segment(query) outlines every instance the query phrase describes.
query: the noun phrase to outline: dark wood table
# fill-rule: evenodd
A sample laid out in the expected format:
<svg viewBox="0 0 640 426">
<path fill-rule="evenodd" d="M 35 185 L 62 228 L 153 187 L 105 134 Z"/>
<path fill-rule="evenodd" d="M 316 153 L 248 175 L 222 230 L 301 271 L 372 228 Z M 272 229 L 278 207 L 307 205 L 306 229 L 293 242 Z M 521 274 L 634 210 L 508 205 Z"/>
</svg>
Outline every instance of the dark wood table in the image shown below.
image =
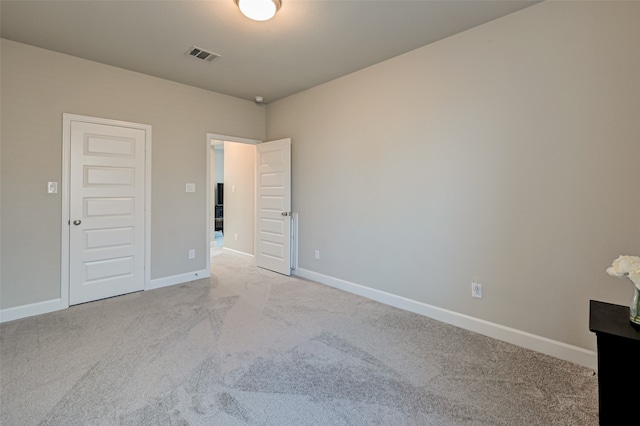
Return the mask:
<svg viewBox="0 0 640 426">
<path fill-rule="evenodd" d="M 596 334 L 597 339 L 599 416 L 600 425 L 612 425 L 619 424 L 618 418 L 636 418 L 636 412 L 638 401 L 638 392 L 640 388 L 640 329 L 631 324 L 629 317 L 629 307 L 591 300 L 590 305 L 589 329 Z"/>
</svg>

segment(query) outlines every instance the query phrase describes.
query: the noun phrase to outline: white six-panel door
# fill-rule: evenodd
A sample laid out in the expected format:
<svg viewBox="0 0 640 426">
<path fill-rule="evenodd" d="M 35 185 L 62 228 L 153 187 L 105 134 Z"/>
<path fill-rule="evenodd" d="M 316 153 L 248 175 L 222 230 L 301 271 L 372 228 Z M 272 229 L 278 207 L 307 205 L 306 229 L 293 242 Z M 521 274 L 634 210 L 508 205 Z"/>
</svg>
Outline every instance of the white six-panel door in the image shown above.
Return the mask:
<svg viewBox="0 0 640 426">
<path fill-rule="evenodd" d="M 69 213 L 69 304 L 71 305 L 128 293 L 144 289 L 145 277 L 145 130 L 141 129 L 71 120 L 70 139 Z"/>
<path fill-rule="evenodd" d="M 289 276 L 291 272 L 291 138 L 257 144 L 256 227 L 256 265 Z"/>
</svg>

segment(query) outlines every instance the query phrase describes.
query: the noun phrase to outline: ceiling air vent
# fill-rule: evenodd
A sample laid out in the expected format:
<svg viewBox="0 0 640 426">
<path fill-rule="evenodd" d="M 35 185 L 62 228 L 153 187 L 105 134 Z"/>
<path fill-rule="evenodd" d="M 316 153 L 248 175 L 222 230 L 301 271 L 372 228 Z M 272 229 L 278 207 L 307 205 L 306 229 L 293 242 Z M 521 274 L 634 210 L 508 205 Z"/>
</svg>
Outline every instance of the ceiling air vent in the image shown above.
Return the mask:
<svg viewBox="0 0 640 426">
<path fill-rule="evenodd" d="M 184 54 L 193 57 L 209 62 L 213 62 L 212 61 L 217 58 L 221 56 L 214 53 L 195 46 L 193 46 Z"/>
</svg>

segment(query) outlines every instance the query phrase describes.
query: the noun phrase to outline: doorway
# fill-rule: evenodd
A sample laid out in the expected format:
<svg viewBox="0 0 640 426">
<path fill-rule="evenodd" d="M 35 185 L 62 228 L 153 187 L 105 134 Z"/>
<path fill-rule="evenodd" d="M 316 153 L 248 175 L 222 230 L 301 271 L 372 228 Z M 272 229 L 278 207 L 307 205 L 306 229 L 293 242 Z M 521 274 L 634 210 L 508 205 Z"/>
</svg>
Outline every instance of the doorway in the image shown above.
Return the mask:
<svg viewBox="0 0 640 426">
<path fill-rule="evenodd" d="M 224 145 L 224 141 L 218 140 L 211 140 L 211 164 L 212 166 L 210 176 L 211 190 L 211 210 L 213 213 L 211 220 L 213 232 L 211 236 L 210 251 L 210 257 L 221 254 L 224 246 Z"/>
<path fill-rule="evenodd" d="M 254 239 L 255 175 L 255 146 L 263 141 L 225 135 L 206 133 L 207 159 L 207 220 L 207 246 L 210 252 L 208 259 L 226 250 L 230 250 L 250 256 L 254 255 Z"/>
<path fill-rule="evenodd" d="M 265 142 L 213 134 L 207 134 L 207 201 L 207 246 L 211 254 L 207 258 L 207 268 L 211 269 L 211 258 L 223 250 L 229 250 L 252 257 L 256 260 L 256 265 L 280 273 L 289 275 L 293 266 L 297 246 L 294 242 L 297 219 L 291 210 L 291 138 Z M 221 143 L 223 144 L 223 171 L 222 186 L 218 186 L 219 181 L 215 180 L 215 158 L 218 154 L 214 148 Z M 223 242 L 221 248 L 216 247 L 217 226 L 216 221 L 216 201 L 222 201 L 222 227 Z M 222 194 L 222 200 L 217 199 Z"/>
</svg>

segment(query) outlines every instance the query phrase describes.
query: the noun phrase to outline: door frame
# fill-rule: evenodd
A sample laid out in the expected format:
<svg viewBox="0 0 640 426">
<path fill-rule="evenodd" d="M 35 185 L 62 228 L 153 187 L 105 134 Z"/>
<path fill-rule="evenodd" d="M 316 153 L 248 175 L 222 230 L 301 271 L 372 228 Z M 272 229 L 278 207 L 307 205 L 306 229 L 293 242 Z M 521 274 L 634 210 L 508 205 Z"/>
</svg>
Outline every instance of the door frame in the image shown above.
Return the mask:
<svg viewBox="0 0 640 426">
<path fill-rule="evenodd" d="M 205 213 L 206 217 L 206 269 L 210 272 L 211 266 L 211 188 L 211 159 L 212 140 L 240 143 L 252 145 L 257 145 L 263 142 L 263 140 L 238 137 L 207 132 L 206 135 L 205 145 L 206 159 L 206 185 L 205 189 L 206 197 L 205 203 L 206 207 Z M 255 254 L 255 237 L 254 239 L 253 249 Z M 254 223 L 255 221 L 255 210 L 254 212 Z M 256 183 L 254 180 L 254 190 Z M 254 169 L 255 167 L 255 160 L 254 162 Z"/>
<path fill-rule="evenodd" d="M 69 307 L 69 297 L 70 271 L 69 267 L 70 257 L 70 208 L 69 204 L 70 200 L 71 148 L 71 121 L 77 121 L 137 129 L 145 131 L 145 149 L 144 216 L 144 282 L 144 290 L 148 290 L 150 285 L 151 213 L 151 171 L 152 125 L 75 114 L 63 113 L 62 169 L 61 192 L 62 205 L 61 226 L 61 260 L 60 297 L 65 309 Z"/>
</svg>

